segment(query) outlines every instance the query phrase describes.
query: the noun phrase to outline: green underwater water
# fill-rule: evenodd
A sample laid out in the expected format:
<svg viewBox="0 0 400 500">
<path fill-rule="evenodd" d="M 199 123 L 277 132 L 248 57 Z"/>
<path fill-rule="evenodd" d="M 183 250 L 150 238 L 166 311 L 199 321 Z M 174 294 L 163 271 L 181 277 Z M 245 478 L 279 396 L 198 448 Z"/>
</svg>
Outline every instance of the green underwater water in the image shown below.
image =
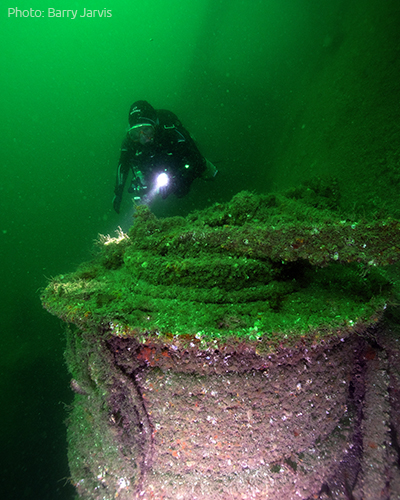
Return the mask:
<svg viewBox="0 0 400 500">
<path fill-rule="evenodd" d="M 71 400 L 69 377 L 63 359 L 64 331 L 58 320 L 42 310 L 39 299 L 40 290 L 52 276 L 75 269 L 79 263 L 89 259 L 97 234 L 113 234 L 118 225 L 127 231 L 134 211 L 126 194 L 120 216 L 113 212 L 111 204 L 120 144 L 125 131 L 129 106 L 136 99 L 146 99 L 156 107 L 173 110 L 199 142 L 202 152 L 218 166 L 219 174 L 214 183 L 195 182 L 187 198 L 156 201 L 152 208 L 157 216 L 185 215 L 190 211 L 228 201 L 241 190 L 269 193 L 294 186 L 313 177 L 336 177 L 341 195 L 337 202 L 343 210 L 361 217 L 400 217 L 397 199 L 400 180 L 399 13 L 397 1 L 359 0 L 322 2 L 225 0 L 163 1 L 126 3 L 120 0 L 100 5 L 73 0 L 69 3 L 20 3 L 18 9 L 44 12 L 40 17 L 17 17 L 4 6 L 0 13 L 0 56 L 1 226 L 1 404 L 2 497 L 9 499 L 73 499 L 73 490 L 68 484 L 64 419 L 68 416 L 64 408 Z M 80 17 L 85 9 L 111 10 L 110 17 Z M 48 9 L 77 10 L 77 18 L 52 16 Z"/>
</svg>

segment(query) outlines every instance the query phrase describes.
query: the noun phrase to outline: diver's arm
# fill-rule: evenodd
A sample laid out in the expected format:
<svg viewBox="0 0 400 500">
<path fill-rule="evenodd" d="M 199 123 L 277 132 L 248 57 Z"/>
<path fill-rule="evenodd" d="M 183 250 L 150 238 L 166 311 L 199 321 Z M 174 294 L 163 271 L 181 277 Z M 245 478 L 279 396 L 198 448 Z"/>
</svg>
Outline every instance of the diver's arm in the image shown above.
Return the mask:
<svg viewBox="0 0 400 500">
<path fill-rule="evenodd" d="M 129 170 L 129 154 L 128 149 L 123 144 L 121 148 L 121 153 L 116 175 L 116 182 L 114 190 L 115 195 L 113 201 L 113 206 L 116 212 L 119 213 L 121 204 L 124 187 L 128 176 Z"/>
</svg>

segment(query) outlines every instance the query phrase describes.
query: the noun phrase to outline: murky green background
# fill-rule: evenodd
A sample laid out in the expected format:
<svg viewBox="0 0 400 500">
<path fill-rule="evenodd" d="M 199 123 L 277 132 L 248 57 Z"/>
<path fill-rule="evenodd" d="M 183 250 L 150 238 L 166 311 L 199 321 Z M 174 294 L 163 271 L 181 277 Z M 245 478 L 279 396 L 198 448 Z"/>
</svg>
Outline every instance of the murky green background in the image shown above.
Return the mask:
<svg viewBox="0 0 400 500">
<path fill-rule="evenodd" d="M 63 357 L 63 326 L 41 308 L 38 291 L 50 276 L 69 271 L 90 257 L 93 239 L 100 233 L 112 233 L 118 225 L 129 227 L 133 208 L 126 193 L 120 217 L 111 208 L 116 167 L 130 104 L 137 99 L 147 99 L 156 107 L 174 111 L 198 141 L 204 154 L 221 170 L 214 183 L 195 182 L 187 198 L 154 203 L 156 215 L 175 215 L 229 199 L 241 189 L 268 192 L 292 186 L 315 175 L 338 177 L 344 210 L 370 215 L 385 211 L 399 218 L 397 203 L 400 179 L 400 42 L 400 9 L 397 0 L 190 0 L 155 0 L 151 2 L 112 0 L 103 3 L 75 1 L 29 3 L 24 0 L 19 5 L 7 4 L 0 9 L 0 156 L 1 348 L 1 497 L 7 499 L 72 499 L 73 489 L 63 484 L 68 476 L 64 423 L 66 406 L 72 398 Z M 43 10 L 41 18 L 8 16 L 8 8 Z M 48 17 L 48 8 L 78 10 L 77 19 Z M 111 10 L 112 16 L 99 18 L 80 17 L 85 9 Z"/>
</svg>

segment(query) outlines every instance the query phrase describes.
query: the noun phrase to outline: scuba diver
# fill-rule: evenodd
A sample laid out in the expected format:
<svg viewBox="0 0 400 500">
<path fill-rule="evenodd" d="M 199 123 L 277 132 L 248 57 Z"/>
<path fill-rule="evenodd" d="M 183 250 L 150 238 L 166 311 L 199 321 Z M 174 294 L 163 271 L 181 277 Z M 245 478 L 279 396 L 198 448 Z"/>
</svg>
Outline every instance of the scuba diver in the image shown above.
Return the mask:
<svg viewBox="0 0 400 500">
<path fill-rule="evenodd" d="M 155 110 L 147 101 L 141 100 L 136 102 L 130 107 L 129 116 L 129 128 L 122 144 L 114 192 L 113 207 L 119 214 L 124 187 L 130 170 L 132 170 L 132 180 L 128 192 L 134 194 L 134 199 L 143 203 L 149 203 L 158 193 L 164 199 L 172 193 L 179 197 L 183 197 L 188 193 L 191 184 L 196 178 L 213 179 L 218 172 L 215 166 L 202 156 L 189 132 L 184 128 L 175 114 L 166 110 Z"/>
</svg>

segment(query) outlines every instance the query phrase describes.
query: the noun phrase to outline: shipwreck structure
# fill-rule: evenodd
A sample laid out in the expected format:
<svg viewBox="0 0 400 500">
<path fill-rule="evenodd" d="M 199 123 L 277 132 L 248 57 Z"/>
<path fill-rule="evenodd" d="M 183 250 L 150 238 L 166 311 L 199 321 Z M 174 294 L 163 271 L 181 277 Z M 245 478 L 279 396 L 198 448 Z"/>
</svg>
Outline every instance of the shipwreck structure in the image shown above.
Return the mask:
<svg viewBox="0 0 400 500">
<path fill-rule="evenodd" d="M 72 479 L 82 499 L 160 500 L 291 499 L 345 498 L 366 499 L 389 498 L 391 493 L 400 491 L 398 432 L 400 427 L 398 331 L 381 318 L 395 296 L 396 264 L 400 257 L 400 222 L 392 219 L 357 220 L 337 212 L 336 188 L 318 183 L 274 195 L 259 196 L 243 191 L 227 202 L 184 217 L 156 218 L 146 206 L 138 206 L 130 233 L 100 238 L 96 257 L 70 274 L 54 277 L 41 296 L 45 308 L 68 324 L 66 358 L 76 396 L 68 420 L 69 461 Z"/>
</svg>

